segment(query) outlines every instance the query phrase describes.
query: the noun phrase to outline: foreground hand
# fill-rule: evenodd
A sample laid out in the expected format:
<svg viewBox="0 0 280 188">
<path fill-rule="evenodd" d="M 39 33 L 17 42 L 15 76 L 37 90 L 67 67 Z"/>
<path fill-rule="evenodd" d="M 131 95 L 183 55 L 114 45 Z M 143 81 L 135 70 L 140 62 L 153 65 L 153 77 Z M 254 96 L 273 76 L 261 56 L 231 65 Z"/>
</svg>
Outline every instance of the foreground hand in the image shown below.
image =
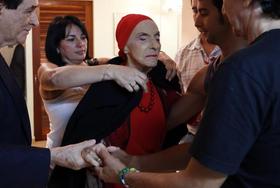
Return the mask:
<svg viewBox="0 0 280 188">
<path fill-rule="evenodd" d="M 88 163 L 82 158 L 81 153 L 83 149 L 95 145 L 96 141 L 93 139 L 94 140 L 85 141 L 77 144 L 69 145 L 62 147 L 52 148 L 50 149 L 51 155 L 51 163 L 53 163 L 60 166 L 72 169 L 77 170 L 90 166 L 90 164 Z"/>
<path fill-rule="evenodd" d="M 108 152 L 106 148 L 102 148 L 98 151 L 93 148 L 90 148 L 95 151 L 102 161 L 102 166 L 97 166 L 94 168 L 95 172 L 95 173 L 99 178 L 108 183 L 119 183 L 118 172 L 121 170 L 125 167 L 125 165 L 121 163 L 118 159 L 114 157 Z M 83 156 L 86 161 L 90 163 L 91 163 L 92 159 L 91 158 L 91 153 L 88 153 L 88 155 Z"/>
<path fill-rule="evenodd" d="M 106 74 L 109 78 L 106 79 L 111 79 L 115 81 L 118 84 L 126 89 L 130 92 L 137 91 L 142 87 L 146 92 L 147 90 L 147 85 L 146 87 L 147 80 L 148 80 L 146 75 L 135 68 L 125 67 L 127 66 L 113 65 L 108 65 L 111 66 L 107 69 L 107 73 Z"/>
<path fill-rule="evenodd" d="M 128 154 L 124 151 L 118 147 L 113 146 L 109 146 L 108 148 L 107 146 L 107 151 L 113 155 L 113 156 L 117 158 L 123 163 L 127 166 L 132 166 L 136 168 L 138 168 L 138 167 L 135 161 L 137 160 L 133 160 L 135 157 Z"/>
<path fill-rule="evenodd" d="M 97 153 L 103 162 L 103 167 L 97 167 L 96 166 L 95 171 L 99 178 L 106 182 L 111 183 L 119 183 L 119 179 L 118 174 L 125 166 L 120 160 L 112 156 L 107 150 L 108 149 L 103 149 Z"/>
<path fill-rule="evenodd" d="M 86 161 L 90 164 L 95 167 L 100 166 L 102 165 L 102 161 L 98 156 L 96 153 L 100 152 L 102 149 L 106 149 L 106 146 L 104 144 L 100 143 L 101 144 L 98 144 L 92 147 L 85 148 L 81 153 L 81 154 L 85 161 Z"/>
<path fill-rule="evenodd" d="M 174 78 L 177 73 L 177 70 L 175 61 L 172 60 L 166 53 L 161 51 L 159 55 L 158 59 L 164 63 L 162 64 L 164 64 L 167 71 L 166 76 L 165 78 L 170 81 Z"/>
</svg>

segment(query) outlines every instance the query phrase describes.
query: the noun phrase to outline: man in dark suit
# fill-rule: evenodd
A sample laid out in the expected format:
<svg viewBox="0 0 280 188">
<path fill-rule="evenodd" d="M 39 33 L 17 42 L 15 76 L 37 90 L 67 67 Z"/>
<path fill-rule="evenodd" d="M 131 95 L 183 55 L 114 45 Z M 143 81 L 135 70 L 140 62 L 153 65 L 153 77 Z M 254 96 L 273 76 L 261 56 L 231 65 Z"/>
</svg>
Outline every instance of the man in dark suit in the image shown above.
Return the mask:
<svg viewBox="0 0 280 188">
<path fill-rule="evenodd" d="M 15 47 L 11 62 L 10 67 L 10 68 L 14 74 L 17 82 L 22 91 L 25 97 L 26 95 L 26 71 L 25 66 L 26 68 L 25 57 L 25 49 L 23 45 L 21 44 L 19 44 Z"/>
<path fill-rule="evenodd" d="M 50 149 L 40 148 L 35 148 L 31 147 L 31 138 L 30 123 L 26 106 L 22 93 L 14 77 L 2 56 L 0 54 L 0 187 L 6 187 L 13 188 L 17 187 L 26 188 L 36 187 L 34 188 L 46 187 L 50 163 L 74 169 L 79 169 L 87 166 L 81 156 L 81 149 L 95 144 L 94 140 L 84 142 L 79 144 Z M 6 46 L 25 42 L 27 34 L 33 27 L 38 25 L 38 19 L 35 10 L 38 5 L 38 0 L 0 0 L 0 48 Z"/>
</svg>

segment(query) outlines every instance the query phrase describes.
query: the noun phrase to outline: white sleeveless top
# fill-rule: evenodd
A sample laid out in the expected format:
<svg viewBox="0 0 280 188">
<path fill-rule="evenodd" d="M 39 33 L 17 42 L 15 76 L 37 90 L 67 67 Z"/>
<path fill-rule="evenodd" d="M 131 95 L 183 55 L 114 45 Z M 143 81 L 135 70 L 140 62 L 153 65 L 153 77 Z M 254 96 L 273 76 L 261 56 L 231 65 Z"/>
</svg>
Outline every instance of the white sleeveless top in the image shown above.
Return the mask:
<svg viewBox="0 0 280 188">
<path fill-rule="evenodd" d="M 70 88 L 66 90 L 58 97 L 54 99 L 50 100 L 43 100 L 44 106 L 49 118 L 50 124 L 50 131 L 47 135 L 47 142 L 46 146 L 49 148 L 60 146 L 64 133 L 67 123 L 71 116 L 81 99 L 84 95 L 86 91 L 86 89 L 82 87 L 73 87 L 75 88 Z"/>
</svg>

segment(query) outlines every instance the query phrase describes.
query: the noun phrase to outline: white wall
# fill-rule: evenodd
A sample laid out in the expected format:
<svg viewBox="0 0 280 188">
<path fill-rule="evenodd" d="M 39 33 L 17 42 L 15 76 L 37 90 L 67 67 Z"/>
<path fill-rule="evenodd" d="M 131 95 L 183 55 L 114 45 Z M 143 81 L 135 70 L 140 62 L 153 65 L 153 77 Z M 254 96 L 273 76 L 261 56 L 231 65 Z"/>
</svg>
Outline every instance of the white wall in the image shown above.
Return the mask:
<svg viewBox="0 0 280 188">
<path fill-rule="evenodd" d="M 177 9 L 174 5 L 175 0 L 94 0 L 94 53 L 96 57 L 110 57 L 115 56 L 115 52 L 114 45 L 115 45 L 114 36 L 115 25 L 114 21 L 121 16 L 130 13 L 141 13 L 152 17 L 158 25 L 161 33 L 162 50 L 166 51 L 171 57 L 174 57 L 179 47 L 188 42 L 196 36 L 197 32 L 193 25 L 192 14 L 190 6 L 190 0 L 183 0 L 183 13 L 181 8 Z M 33 121 L 34 117 L 33 108 L 33 86 L 32 47 L 32 37 L 30 33 L 27 39 L 26 46 L 26 59 L 27 65 L 26 69 L 27 73 L 27 103 L 33 132 Z"/>
<path fill-rule="evenodd" d="M 25 47 L 26 51 L 26 92 L 27 90 L 26 96 L 26 100 L 29 114 L 31 125 L 32 136 L 34 139 L 34 109 L 33 86 L 33 63 L 32 58 L 33 54 L 32 47 L 32 32 L 30 32 L 27 38 Z"/>
<path fill-rule="evenodd" d="M 194 23 L 192 15 L 191 2 L 191 0 L 183 0 L 182 13 L 182 28 L 181 32 L 182 36 L 180 46 L 181 46 L 188 43 L 192 40 L 199 34 L 198 30 L 194 27 Z"/>
<path fill-rule="evenodd" d="M 102 57 L 100 56 L 110 57 L 115 56 L 117 51 L 115 48 L 116 45 L 114 36 L 117 23 L 121 17 L 129 13 L 139 13 L 147 15 L 151 17 L 157 24 L 159 28 L 161 36 L 162 50 L 167 52 L 170 56 L 174 57 L 177 50 L 180 45 L 181 35 L 181 12 L 182 0 L 114 0 L 94 0 L 94 51 L 95 57 Z"/>
</svg>

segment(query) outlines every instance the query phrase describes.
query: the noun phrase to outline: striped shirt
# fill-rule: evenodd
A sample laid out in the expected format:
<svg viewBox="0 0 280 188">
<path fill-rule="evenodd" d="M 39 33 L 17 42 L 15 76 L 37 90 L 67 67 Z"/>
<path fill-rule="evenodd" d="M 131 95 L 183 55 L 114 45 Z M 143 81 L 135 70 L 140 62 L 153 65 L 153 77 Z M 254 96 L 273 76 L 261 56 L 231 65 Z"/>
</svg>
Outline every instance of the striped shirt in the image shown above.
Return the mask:
<svg viewBox="0 0 280 188">
<path fill-rule="evenodd" d="M 209 57 L 201 45 L 200 41 L 200 37 L 199 36 L 196 38 L 184 47 L 179 50 L 175 58 L 175 61 L 177 65 L 178 77 L 179 77 L 181 86 L 184 93 L 186 92 L 189 84 L 194 75 L 203 67 L 208 64 L 211 63 L 216 60 L 216 58 L 220 56 L 221 55 L 221 51 L 219 47 L 217 45 L 214 49 L 210 54 Z"/>
</svg>

